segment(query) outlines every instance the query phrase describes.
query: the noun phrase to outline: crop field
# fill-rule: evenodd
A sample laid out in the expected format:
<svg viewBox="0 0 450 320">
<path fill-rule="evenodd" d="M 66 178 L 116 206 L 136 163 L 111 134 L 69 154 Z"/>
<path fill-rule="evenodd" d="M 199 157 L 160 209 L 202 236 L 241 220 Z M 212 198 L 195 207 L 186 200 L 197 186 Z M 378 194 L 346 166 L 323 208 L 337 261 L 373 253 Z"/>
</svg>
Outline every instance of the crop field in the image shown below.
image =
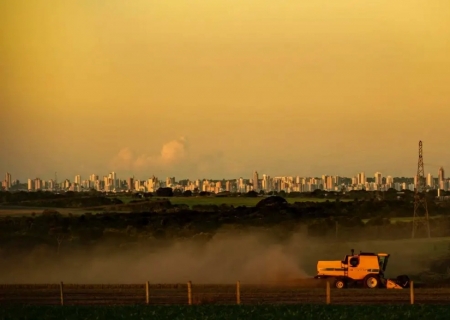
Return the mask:
<svg viewBox="0 0 450 320">
<path fill-rule="evenodd" d="M 450 305 L 426 305 L 422 306 L 394 305 L 371 305 L 357 306 L 329 305 L 325 306 L 317 305 L 271 305 L 249 306 L 245 305 L 237 306 L 216 305 L 212 306 L 206 305 L 202 306 L 110 306 L 104 307 L 66 306 L 62 307 L 48 306 L 16 306 L 4 307 L 0 309 L 0 319 L 44 319 L 48 320 L 73 319 L 92 319 L 103 320 L 126 319 L 134 320 L 151 319 L 172 319 L 176 320 L 189 319 L 239 319 L 272 319 L 277 320 L 292 319 L 313 320 L 352 319 L 365 320 L 382 319 L 401 320 L 405 319 L 414 320 L 433 320 L 448 319 Z"/>
<path fill-rule="evenodd" d="M 326 289 L 321 282 L 314 280 L 314 284 L 308 282 L 302 285 L 260 285 L 240 284 L 240 302 L 244 305 L 254 305 L 264 304 L 271 305 L 280 304 L 284 305 L 293 304 L 326 304 Z M 146 305 L 146 284 L 117 285 L 85 285 L 63 284 L 63 305 Z M 331 304 L 345 305 L 394 304 L 405 305 L 410 304 L 410 289 L 399 290 L 377 289 L 347 289 L 341 290 L 331 288 Z M 24 304 L 29 305 L 61 305 L 61 297 L 60 284 L 52 285 L 0 285 L 0 305 Z M 236 285 L 199 285 L 192 284 L 191 304 L 196 305 L 212 304 L 229 305 L 237 304 L 237 292 Z M 150 305 L 189 305 L 188 290 L 187 284 L 150 284 L 149 289 L 148 301 Z M 450 288 L 415 288 L 415 304 L 450 304 Z"/>
</svg>

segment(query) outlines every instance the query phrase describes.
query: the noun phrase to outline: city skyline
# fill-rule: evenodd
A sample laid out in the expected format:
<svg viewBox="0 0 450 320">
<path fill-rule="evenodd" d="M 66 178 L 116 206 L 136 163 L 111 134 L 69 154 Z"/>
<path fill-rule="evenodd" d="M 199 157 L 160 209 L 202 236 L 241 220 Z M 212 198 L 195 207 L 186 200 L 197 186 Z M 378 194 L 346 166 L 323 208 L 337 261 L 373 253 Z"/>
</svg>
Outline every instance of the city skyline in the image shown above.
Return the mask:
<svg viewBox="0 0 450 320">
<path fill-rule="evenodd" d="M 426 163 L 449 167 L 450 155 L 445 149 L 449 134 L 450 102 L 450 41 L 450 2 L 437 0 L 356 2 L 352 0 L 326 1 L 215 0 L 183 1 L 78 1 L 17 0 L 0 2 L 0 30 L 5 30 L 0 46 L 0 104 L 2 108 L 0 131 L 2 146 L 0 172 L 8 171 L 22 179 L 32 176 L 52 176 L 56 170 L 61 177 L 115 170 L 126 175 L 191 176 L 223 178 L 247 175 L 257 167 L 262 172 L 277 172 L 281 175 L 293 175 L 298 172 L 310 176 L 326 173 L 350 176 L 356 171 L 389 172 L 401 176 L 412 176 L 416 170 L 417 141 L 424 141 L 425 169 L 434 172 Z"/>
<path fill-rule="evenodd" d="M 406 189 L 413 190 L 417 187 L 418 181 L 417 175 L 410 177 L 401 177 L 386 175 L 378 171 L 374 173 L 372 177 L 364 172 L 360 172 L 350 177 L 345 176 L 331 175 L 312 176 L 312 177 L 296 175 L 292 176 L 274 176 L 264 173 L 262 175 L 255 170 L 250 177 L 244 176 L 227 179 L 187 178 L 166 177 L 165 179 L 154 176 L 148 178 L 136 177 L 122 177 L 115 172 L 111 172 L 106 175 L 91 174 L 85 179 L 80 175 L 75 175 L 73 180 L 66 177 L 59 180 L 55 174 L 54 179 L 37 178 L 27 178 L 27 187 L 28 191 L 47 190 L 54 191 L 58 190 L 85 191 L 92 189 L 99 191 L 129 191 L 136 190 L 154 192 L 157 188 L 167 186 L 184 189 L 192 190 L 206 185 L 203 191 L 220 192 L 224 191 L 247 192 L 251 190 L 278 191 L 283 190 L 291 192 L 310 192 L 316 189 L 333 191 L 354 190 L 384 191 L 390 188 L 398 190 Z M 430 189 L 440 189 L 446 191 L 450 188 L 450 179 L 446 177 L 444 168 L 440 167 L 436 176 L 431 173 L 424 175 L 423 187 Z M 7 172 L 1 186 L 5 190 L 18 190 L 17 186 L 24 185 L 24 181 L 13 179 L 11 173 Z M 221 184 L 226 181 L 225 185 Z"/>
<path fill-rule="evenodd" d="M 413 178 L 417 174 L 405 175 L 385 174 L 379 171 L 374 171 L 373 174 L 366 175 L 367 171 L 365 170 L 357 172 L 352 175 L 345 175 L 324 173 L 313 175 L 307 175 L 298 173 L 294 174 L 286 174 L 288 175 L 279 174 L 273 175 L 264 171 L 254 170 L 249 174 L 243 175 L 239 175 L 232 177 L 221 177 L 221 178 L 202 176 L 203 177 L 195 176 L 178 176 L 177 180 L 216 180 L 214 181 L 223 180 L 232 180 L 238 178 L 253 179 L 255 172 L 261 174 L 267 175 L 268 174 L 275 177 L 300 177 L 317 178 L 323 176 L 335 176 L 345 178 L 350 178 L 357 177 L 361 174 L 365 174 L 365 178 L 376 179 L 374 180 L 387 178 L 387 176 L 399 178 Z M 67 176 L 63 176 L 53 171 L 53 175 L 47 176 L 44 180 L 67 180 L 75 182 L 83 180 L 93 176 L 101 177 L 101 173 L 79 174 L 79 173 Z M 134 178 L 138 178 L 145 179 L 153 177 L 176 177 L 176 175 L 161 175 L 155 174 L 143 175 L 125 174 L 122 172 L 119 179 Z M 28 179 L 33 178 L 41 178 L 46 176 L 37 175 L 31 175 L 21 179 L 10 172 L 6 171 L 4 181 L 9 181 L 18 180 L 22 183 Z M 440 179 L 445 176 L 445 168 L 442 166 L 437 169 L 435 173 L 429 170 L 425 170 L 425 179 L 428 175 L 432 175 L 436 179 Z M 119 172 L 113 171 L 109 171 L 106 175 L 103 170 L 104 177 L 112 173 L 116 175 Z"/>
</svg>

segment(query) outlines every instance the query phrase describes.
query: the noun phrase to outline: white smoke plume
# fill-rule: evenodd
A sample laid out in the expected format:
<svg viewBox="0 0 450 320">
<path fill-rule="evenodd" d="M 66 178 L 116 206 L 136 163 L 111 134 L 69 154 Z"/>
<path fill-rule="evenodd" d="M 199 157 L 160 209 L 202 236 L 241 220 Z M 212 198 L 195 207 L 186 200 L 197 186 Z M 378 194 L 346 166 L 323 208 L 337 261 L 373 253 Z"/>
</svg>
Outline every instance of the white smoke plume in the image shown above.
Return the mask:
<svg viewBox="0 0 450 320">
<path fill-rule="evenodd" d="M 118 154 L 112 159 L 110 165 L 114 170 L 137 171 L 141 171 L 146 168 L 167 169 L 182 162 L 187 160 L 188 157 L 187 142 L 183 136 L 179 138 L 168 142 L 163 145 L 159 155 L 148 155 L 146 154 L 136 155 L 130 148 L 126 147 L 120 150 Z"/>
<path fill-rule="evenodd" d="M 220 150 L 206 154 L 190 154 L 187 140 L 184 136 L 166 143 L 162 147 L 160 153 L 156 155 L 142 154 L 138 155 L 127 147 L 120 150 L 113 158 L 110 162 L 110 169 L 127 174 L 167 175 L 174 176 L 195 177 L 202 178 L 214 176 L 222 178 L 224 174 L 229 174 L 234 175 L 242 173 L 242 167 L 235 161 L 228 161 Z"/>
</svg>

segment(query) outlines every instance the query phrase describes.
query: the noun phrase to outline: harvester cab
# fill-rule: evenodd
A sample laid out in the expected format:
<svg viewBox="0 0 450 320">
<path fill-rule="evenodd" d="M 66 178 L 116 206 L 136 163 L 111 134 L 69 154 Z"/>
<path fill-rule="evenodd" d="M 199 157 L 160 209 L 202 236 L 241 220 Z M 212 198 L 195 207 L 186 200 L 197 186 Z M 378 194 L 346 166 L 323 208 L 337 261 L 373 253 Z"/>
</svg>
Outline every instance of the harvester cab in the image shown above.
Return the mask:
<svg viewBox="0 0 450 320">
<path fill-rule="evenodd" d="M 390 255 L 386 253 L 378 253 L 362 252 L 355 254 L 353 248 L 350 255 L 346 255 L 343 261 L 319 261 L 317 265 L 317 272 L 316 279 L 332 279 L 336 288 L 344 288 L 350 286 L 362 285 L 366 288 L 392 288 L 399 289 L 406 288 L 409 284 L 409 278 L 405 275 L 399 276 L 395 279 L 386 279 L 384 275 Z"/>
</svg>

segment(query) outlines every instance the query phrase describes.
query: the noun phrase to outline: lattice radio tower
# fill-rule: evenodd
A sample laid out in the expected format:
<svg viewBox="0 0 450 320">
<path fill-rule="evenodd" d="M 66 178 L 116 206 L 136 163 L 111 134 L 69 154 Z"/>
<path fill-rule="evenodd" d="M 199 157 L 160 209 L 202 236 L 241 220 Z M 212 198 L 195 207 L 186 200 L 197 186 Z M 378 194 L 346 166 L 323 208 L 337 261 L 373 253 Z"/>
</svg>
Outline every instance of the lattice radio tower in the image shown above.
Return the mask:
<svg viewBox="0 0 450 320">
<path fill-rule="evenodd" d="M 422 141 L 419 141 L 419 154 L 416 181 L 414 200 L 414 211 L 412 231 L 412 238 L 414 238 L 416 232 L 419 227 L 424 227 L 427 232 L 428 238 L 430 238 L 429 216 L 425 193 L 425 178 L 424 173 L 423 152 L 423 148 Z"/>
</svg>

